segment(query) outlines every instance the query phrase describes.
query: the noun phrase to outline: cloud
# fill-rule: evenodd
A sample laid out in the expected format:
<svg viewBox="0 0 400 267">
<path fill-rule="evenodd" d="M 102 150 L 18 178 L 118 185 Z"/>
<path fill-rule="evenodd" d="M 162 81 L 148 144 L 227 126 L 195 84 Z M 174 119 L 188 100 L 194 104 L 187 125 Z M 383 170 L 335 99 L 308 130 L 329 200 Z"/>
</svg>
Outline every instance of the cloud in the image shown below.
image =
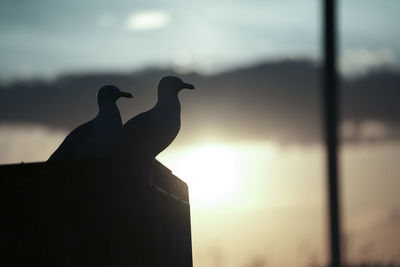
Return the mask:
<svg viewBox="0 0 400 267">
<path fill-rule="evenodd" d="M 395 53 L 390 49 L 384 48 L 373 50 L 371 49 L 361 48 L 359 49 L 348 49 L 344 51 L 343 55 L 340 59 L 340 70 L 342 74 L 349 75 L 361 75 L 365 74 L 372 69 L 381 68 L 379 67 L 395 65 L 397 61 Z"/>
<path fill-rule="evenodd" d="M 319 77 L 320 69 L 310 61 L 283 61 L 257 65 L 227 72 L 212 76 L 203 76 L 191 73 L 179 74 L 182 78 L 195 84 L 197 90 L 182 93 L 180 97 L 182 105 L 182 129 L 178 139 L 183 142 L 192 142 L 208 136 L 227 139 L 225 141 L 252 140 L 272 140 L 282 143 L 297 143 L 304 144 L 321 141 L 322 132 L 321 117 L 321 97 Z M 156 100 L 157 82 L 161 76 L 175 73 L 170 69 L 148 69 L 131 74 L 121 73 L 111 73 L 65 76 L 48 83 L 38 81 L 18 83 L 7 86 L 0 86 L 0 124 L 39 124 L 55 129 L 70 130 L 95 116 L 98 110 L 95 98 L 97 89 L 106 84 L 113 84 L 136 95 L 134 101 L 120 100 L 118 104 L 124 121 L 131 117 L 152 107 Z M 341 118 L 344 123 L 343 134 L 349 141 L 365 141 L 372 142 L 384 140 L 400 140 L 400 106 L 398 102 L 399 96 L 400 72 L 392 71 L 381 71 L 349 80 L 342 79 L 341 102 Z"/>
<path fill-rule="evenodd" d="M 170 15 L 164 11 L 158 10 L 149 10 L 145 11 L 140 11 L 132 13 L 127 20 L 126 25 L 128 31 L 145 31 L 158 29 L 164 27 L 170 23 L 171 19 Z"/>
</svg>

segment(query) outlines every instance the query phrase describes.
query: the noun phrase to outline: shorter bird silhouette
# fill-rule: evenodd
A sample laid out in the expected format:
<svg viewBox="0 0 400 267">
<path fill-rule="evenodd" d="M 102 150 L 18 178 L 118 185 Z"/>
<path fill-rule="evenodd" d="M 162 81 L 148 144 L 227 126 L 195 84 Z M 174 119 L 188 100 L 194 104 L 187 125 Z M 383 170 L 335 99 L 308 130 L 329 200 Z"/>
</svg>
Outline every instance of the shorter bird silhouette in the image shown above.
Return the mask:
<svg viewBox="0 0 400 267">
<path fill-rule="evenodd" d="M 136 155 L 143 155 L 155 158 L 157 155 L 171 144 L 179 132 L 181 124 L 180 118 L 181 106 L 178 98 L 178 94 L 183 88 L 192 89 L 196 88 L 192 84 L 186 83 L 177 77 L 173 76 L 168 76 L 161 79 L 158 86 L 158 100 L 156 104 L 153 108 L 134 117 L 125 123 L 123 131 L 124 135 L 122 151 L 125 156 Z"/>
<path fill-rule="evenodd" d="M 81 125 L 72 131 L 64 140 L 54 153 L 50 157 L 47 161 L 62 160 L 67 160 L 85 158 L 103 157 L 112 155 L 118 149 L 123 133 L 123 128 L 120 113 L 116 104 L 116 101 L 121 97 L 132 98 L 131 94 L 127 92 L 123 92 L 115 86 L 107 85 L 99 89 L 97 96 L 97 100 L 99 108 L 99 112 L 95 118 Z"/>
</svg>

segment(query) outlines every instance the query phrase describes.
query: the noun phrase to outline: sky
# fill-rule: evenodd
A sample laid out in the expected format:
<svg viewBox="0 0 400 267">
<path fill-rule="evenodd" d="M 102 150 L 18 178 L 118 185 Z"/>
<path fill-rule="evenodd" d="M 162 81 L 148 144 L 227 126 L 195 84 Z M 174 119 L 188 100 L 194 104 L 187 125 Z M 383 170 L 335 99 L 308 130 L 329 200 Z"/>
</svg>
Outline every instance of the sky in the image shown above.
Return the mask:
<svg viewBox="0 0 400 267">
<path fill-rule="evenodd" d="M 319 63 L 321 34 L 320 1 L 313 0 L 153 1 L 49 1 L 0 1 L 0 82 L 27 79 L 27 83 L 0 87 L 0 164 L 46 160 L 62 141 L 72 126 L 76 126 L 95 115 L 96 103 L 90 100 L 101 83 L 113 81 L 136 95 L 132 102 L 118 101 L 124 121 L 152 104 L 157 80 L 150 75 L 122 76 L 151 67 L 171 68 L 183 74 L 194 70 L 203 76 L 186 76 L 198 89 L 180 94 L 182 106 L 182 128 L 177 140 L 157 158 L 188 184 L 191 204 L 194 266 L 249 266 L 307 266 L 326 262 L 326 214 L 324 149 L 314 137 L 321 133 L 319 124 L 313 124 L 318 118 L 317 78 L 309 64 L 299 63 L 253 67 L 261 63 L 303 59 Z M 362 77 L 345 87 L 350 93 L 343 130 L 350 136 L 355 133 L 367 137 L 359 142 L 342 144 L 340 152 L 343 219 L 348 260 L 355 262 L 366 261 L 399 261 L 400 202 L 398 197 L 400 145 L 397 132 L 391 136 L 385 134 L 399 125 L 396 85 L 400 72 L 369 75 L 368 71 L 387 68 L 397 69 L 400 64 L 400 39 L 397 32 L 400 1 L 392 0 L 339 0 L 339 29 L 340 71 L 348 77 Z M 55 123 L 69 114 L 73 102 L 73 112 L 64 128 Z M 36 119 L 47 112 L 49 121 Z M 257 84 L 250 84 L 248 79 L 258 77 Z M 209 90 L 216 90 L 214 98 Z M 299 136 L 310 136 L 310 141 Z"/>
<path fill-rule="evenodd" d="M 320 49 L 321 31 L 320 2 L 315 0 L 291 1 L 257 1 L 120 1 L 57 1 L 43 0 L 34 2 L 2 0 L 0 12 L 0 79 L 11 80 L 18 78 L 43 77 L 50 78 L 64 73 L 84 71 L 128 71 L 150 66 L 172 66 L 185 71 L 193 70 L 205 73 L 212 73 L 270 59 L 307 57 L 319 61 L 321 53 Z M 339 2 L 339 15 L 341 70 L 348 74 L 360 74 L 371 68 L 387 65 L 399 66 L 400 54 L 400 40 L 397 33 L 397 15 L 400 9 L 400 3 L 395 0 L 349 0 Z"/>
</svg>

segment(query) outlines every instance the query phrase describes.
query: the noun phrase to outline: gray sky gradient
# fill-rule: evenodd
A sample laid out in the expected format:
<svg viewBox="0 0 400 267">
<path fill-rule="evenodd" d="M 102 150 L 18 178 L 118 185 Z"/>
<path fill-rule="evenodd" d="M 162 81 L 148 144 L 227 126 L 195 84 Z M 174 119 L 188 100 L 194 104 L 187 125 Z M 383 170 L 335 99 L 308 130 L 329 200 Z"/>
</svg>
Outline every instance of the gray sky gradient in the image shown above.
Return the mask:
<svg viewBox="0 0 400 267">
<path fill-rule="evenodd" d="M 207 73 L 213 73 L 271 59 L 307 57 L 316 60 L 320 57 L 320 0 L 251 1 L 240 0 L 234 1 L 115 1 L 52 1 L 48 0 L 32 1 L 21 1 L 1 0 L 0 17 L 0 79 L 7 80 L 18 78 L 44 77 L 51 78 L 64 73 L 86 71 L 129 71 L 150 66 L 172 66 L 182 70 L 194 70 Z M 343 69 L 347 73 L 361 73 L 367 69 L 387 65 L 398 65 L 400 57 L 400 38 L 396 37 L 397 15 L 400 10 L 400 2 L 393 0 L 348 0 L 340 2 L 340 39 Z M 165 19 L 158 26 L 147 28 L 133 27 L 129 23 L 131 18 L 147 12 L 161 13 Z"/>
</svg>

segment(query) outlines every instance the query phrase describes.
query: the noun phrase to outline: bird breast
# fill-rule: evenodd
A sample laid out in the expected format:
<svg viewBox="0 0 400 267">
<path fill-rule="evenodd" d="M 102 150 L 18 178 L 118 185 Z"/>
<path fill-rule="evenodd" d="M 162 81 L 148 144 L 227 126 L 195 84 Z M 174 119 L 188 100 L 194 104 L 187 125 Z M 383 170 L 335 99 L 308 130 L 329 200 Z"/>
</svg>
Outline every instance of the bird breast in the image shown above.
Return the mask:
<svg viewBox="0 0 400 267">
<path fill-rule="evenodd" d="M 150 154 L 156 155 L 169 146 L 178 134 L 180 129 L 181 124 L 180 117 L 180 109 L 169 106 L 170 107 L 157 107 L 157 109 L 152 112 L 151 120 L 149 123 L 150 128 L 148 132 L 154 133 L 147 137 L 147 141 L 145 145 L 148 147 Z"/>
<path fill-rule="evenodd" d="M 180 129 L 181 124 L 180 121 L 180 115 L 175 113 L 163 112 L 155 112 L 153 117 L 152 115 L 152 121 L 151 126 L 152 124 L 154 132 L 159 132 L 160 137 L 161 136 L 165 136 L 167 140 L 172 139 L 171 142 L 175 138 L 178 133 Z"/>
<path fill-rule="evenodd" d="M 118 109 L 109 109 L 108 112 L 101 112 L 94 120 L 94 130 L 93 134 L 90 139 L 77 150 L 76 154 L 76 158 L 80 158 L 101 157 L 108 156 L 114 153 L 119 144 L 123 134 L 122 121 Z"/>
</svg>

